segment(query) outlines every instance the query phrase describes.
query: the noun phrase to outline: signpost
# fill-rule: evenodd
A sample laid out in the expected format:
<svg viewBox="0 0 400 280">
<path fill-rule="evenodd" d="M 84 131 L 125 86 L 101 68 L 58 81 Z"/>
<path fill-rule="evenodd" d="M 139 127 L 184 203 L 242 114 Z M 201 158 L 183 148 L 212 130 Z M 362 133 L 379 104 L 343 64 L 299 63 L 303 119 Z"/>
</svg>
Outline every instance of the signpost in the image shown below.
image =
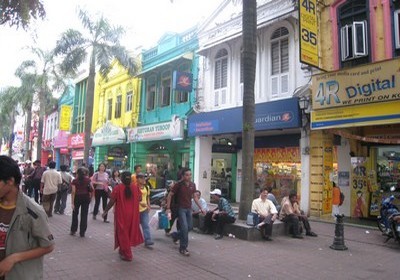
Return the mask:
<svg viewBox="0 0 400 280">
<path fill-rule="evenodd" d="M 300 30 L 300 61 L 311 66 L 319 68 L 318 44 L 319 40 L 318 24 L 317 7 L 317 0 L 299 0 L 300 4 L 299 6 Z"/>
</svg>

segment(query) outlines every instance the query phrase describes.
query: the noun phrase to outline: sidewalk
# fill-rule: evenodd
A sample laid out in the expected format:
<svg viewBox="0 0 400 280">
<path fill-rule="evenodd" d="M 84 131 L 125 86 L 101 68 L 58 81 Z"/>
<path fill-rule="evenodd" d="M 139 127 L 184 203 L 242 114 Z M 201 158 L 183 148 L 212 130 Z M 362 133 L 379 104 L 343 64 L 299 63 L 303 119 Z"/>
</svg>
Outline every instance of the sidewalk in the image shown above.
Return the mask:
<svg viewBox="0 0 400 280">
<path fill-rule="evenodd" d="M 178 247 L 160 231 L 152 232 L 155 242 L 154 249 L 146 249 L 143 245 L 133 249 L 134 260 L 130 263 L 120 261 L 117 251 L 113 251 L 114 239 L 112 223 L 106 224 L 99 220 L 93 220 L 89 216 L 88 230 L 85 238 L 70 236 L 69 231 L 71 220 L 70 209 L 65 216 L 54 215 L 50 220 L 50 225 L 55 237 L 56 247 L 52 253 L 45 256 L 44 279 L 172 279 L 318 279 L 382 279 L 383 277 L 397 279 L 400 245 L 390 241 L 384 245 L 384 237 L 376 230 L 345 226 L 345 243 L 349 250 L 345 251 L 336 251 L 328 248 L 333 242 L 334 224 L 311 221 L 312 229 L 320 235 L 316 238 L 309 237 L 299 240 L 284 236 L 274 238 L 274 242 L 251 242 L 225 237 L 221 240 L 214 240 L 212 236 L 190 232 L 189 257 L 184 257 L 178 253 Z M 108 218 L 113 221 L 112 215 Z"/>
</svg>

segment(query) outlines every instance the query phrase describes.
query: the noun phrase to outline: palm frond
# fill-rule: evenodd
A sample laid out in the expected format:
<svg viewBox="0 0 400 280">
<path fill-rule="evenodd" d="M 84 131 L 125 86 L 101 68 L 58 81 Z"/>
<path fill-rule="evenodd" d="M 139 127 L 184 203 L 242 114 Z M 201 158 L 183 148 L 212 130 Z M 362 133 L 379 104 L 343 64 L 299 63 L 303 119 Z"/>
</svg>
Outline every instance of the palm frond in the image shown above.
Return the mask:
<svg viewBox="0 0 400 280">
<path fill-rule="evenodd" d="M 81 32 L 71 29 L 69 29 L 63 33 L 62 34 L 60 39 L 56 41 L 56 46 L 54 50 L 54 54 L 57 56 L 58 55 L 64 55 L 68 53 L 77 48 L 80 48 L 87 43 Z"/>
</svg>

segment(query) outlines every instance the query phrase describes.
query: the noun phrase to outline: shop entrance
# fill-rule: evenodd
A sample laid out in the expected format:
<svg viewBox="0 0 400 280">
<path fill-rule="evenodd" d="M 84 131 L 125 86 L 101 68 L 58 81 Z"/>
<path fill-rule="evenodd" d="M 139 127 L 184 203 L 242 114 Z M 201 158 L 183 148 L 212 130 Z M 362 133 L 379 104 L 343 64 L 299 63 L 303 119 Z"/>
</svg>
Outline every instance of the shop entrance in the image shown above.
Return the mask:
<svg viewBox="0 0 400 280">
<path fill-rule="evenodd" d="M 236 157 L 236 153 L 234 158 L 233 154 L 225 153 L 212 153 L 211 172 L 211 190 L 216 188 L 221 189 L 223 196 L 227 198 L 231 199 L 236 196 L 233 193 L 233 189 L 232 170 L 232 166 L 237 163 L 235 161 Z"/>
</svg>

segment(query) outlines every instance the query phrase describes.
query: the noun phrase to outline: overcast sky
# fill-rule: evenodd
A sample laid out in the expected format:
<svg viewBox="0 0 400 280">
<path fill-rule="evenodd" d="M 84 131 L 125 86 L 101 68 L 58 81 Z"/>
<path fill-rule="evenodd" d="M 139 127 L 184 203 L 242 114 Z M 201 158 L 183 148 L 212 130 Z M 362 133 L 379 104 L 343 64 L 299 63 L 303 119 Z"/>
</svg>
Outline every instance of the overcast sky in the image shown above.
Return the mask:
<svg viewBox="0 0 400 280">
<path fill-rule="evenodd" d="M 26 31 L 5 25 L 0 25 L 0 88 L 11 85 L 19 85 L 19 81 L 13 74 L 22 61 L 30 58 L 30 53 L 23 47 L 30 46 L 37 46 L 45 50 L 53 49 L 57 39 L 61 33 L 69 28 L 82 30 L 77 14 L 78 6 L 88 11 L 90 15 L 103 14 L 114 25 L 120 25 L 124 27 L 127 34 L 123 41 L 124 45 L 130 49 L 134 49 L 140 46 L 147 48 L 156 45 L 159 38 L 166 32 L 181 32 L 193 26 L 210 15 L 223 0 L 113 0 L 44 0 L 45 7 L 47 15 L 45 20 L 32 23 L 30 30 Z"/>
</svg>

